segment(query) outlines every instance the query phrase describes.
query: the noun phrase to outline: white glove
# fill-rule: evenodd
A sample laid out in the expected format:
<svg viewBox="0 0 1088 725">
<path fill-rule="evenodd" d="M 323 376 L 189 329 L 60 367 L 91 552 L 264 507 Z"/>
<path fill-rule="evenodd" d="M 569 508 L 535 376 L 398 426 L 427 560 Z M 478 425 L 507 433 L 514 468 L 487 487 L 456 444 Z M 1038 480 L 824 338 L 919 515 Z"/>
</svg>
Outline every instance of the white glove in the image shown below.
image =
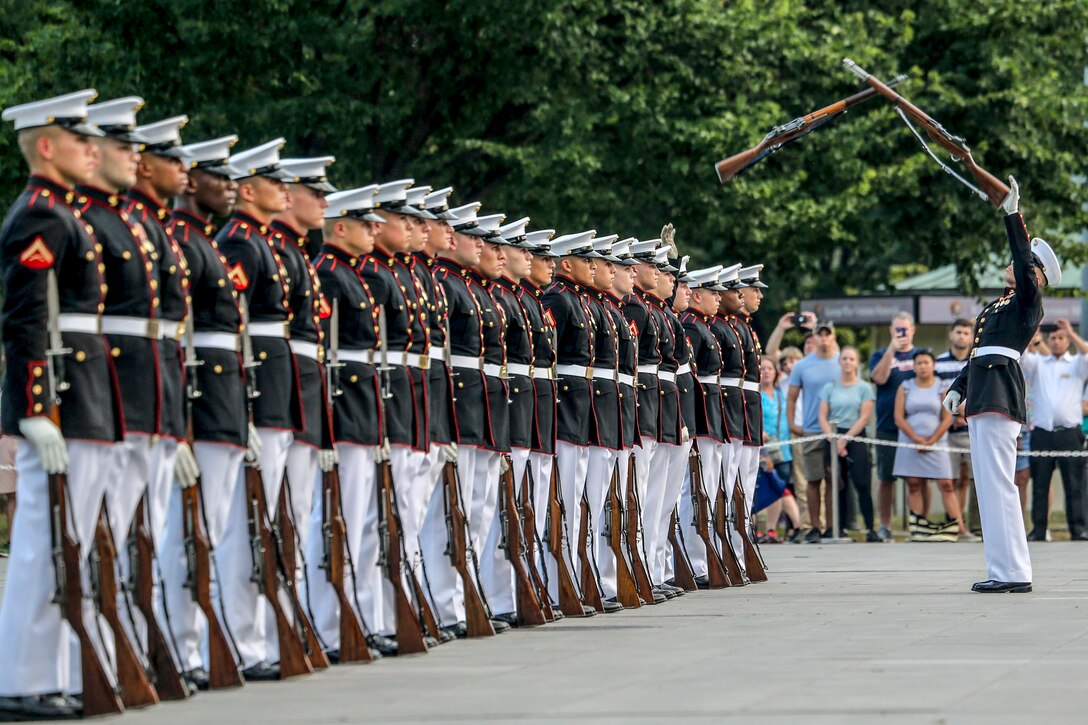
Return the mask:
<svg viewBox="0 0 1088 725">
<path fill-rule="evenodd" d="M 961 405 L 962 397 L 960 393 L 951 389 L 943 399 L 942 404 L 945 410 L 954 416 L 958 414 Z"/>
<path fill-rule="evenodd" d="M 441 447 L 441 451 L 447 462 L 456 462 L 458 450 L 458 445 L 455 443 L 450 443 Z"/>
<path fill-rule="evenodd" d="M 245 457 L 246 461 L 252 463 L 258 460 L 263 449 L 263 443 L 257 429 L 253 423 L 249 423 L 248 428 L 248 439 L 247 444 L 248 448 Z"/>
<path fill-rule="evenodd" d="M 69 463 L 68 454 L 64 438 L 58 426 L 47 417 L 29 417 L 22 419 L 19 423 L 19 429 L 22 434 L 37 450 L 47 473 L 52 474 L 66 473 Z"/>
<path fill-rule="evenodd" d="M 500 474 L 505 474 L 509 470 L 510 466 L 509 458 L 505 454 L 500 457 Z"/>
<path fill-rule="evenodd" d="M 1019 209 L 1020 194 L 1018 184 L 1014 178 L 1010 174 L 1009 181 L 1010 191 L 1003 201 L 1001 207 L 1006 215 L 1017 213 Z"/>
<path fill-rule="evenodd" d="M 183 489 L 195 485 L 200 475 L 200 470 L 190 445 L 186 442 L 179 442 L 177 449 L 174 474 L 174 478 Z"/>
<path fill-rule="evenodd" d="M 391 456 L 391 451 L 388 439 L 382 443 L 382 444 L 375 448 L 374 457 L 375 462 L 380 463 L 390 460 Z"/>
<path fill-rule="evenodd" d="M 690 432 L 687 426 L 682 426 L 681 431 L 681 443 L 685 443 L 691 440 Z"/>
<path fill-rule="evenodd" d="M 338 462 L 338 452 L 334 449 L 323 449 L 318 451 L 318 459 L 320 470 L 326 473 L 332 471 L 335 466 Z"/>
</svg>

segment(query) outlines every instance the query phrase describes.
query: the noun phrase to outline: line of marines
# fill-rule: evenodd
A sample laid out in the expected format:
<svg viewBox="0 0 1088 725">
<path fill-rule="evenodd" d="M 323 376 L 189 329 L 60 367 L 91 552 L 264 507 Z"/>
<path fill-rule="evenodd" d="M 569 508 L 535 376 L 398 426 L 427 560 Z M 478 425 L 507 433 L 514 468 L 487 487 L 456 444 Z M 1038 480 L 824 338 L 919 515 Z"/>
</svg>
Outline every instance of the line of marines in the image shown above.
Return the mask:
<svg viewBox="0 0 1088 725">
<path fill-rule="evenodd" d="M 738 586 L 767 579 L 748 530 L 762 438 L 759 381 L 760 344 L 748 321 L 762 300 L 761 265 L 686 269 L 668 225 L 657 240 L 533 229 L 472 203 L 450 208 L 451 187 L 434 190 L 407 179 L 338 192 L 326 178 L 334 157 L 281 158 L 282 138 L 233 154 L 236 135 L 183 145 L 184 115 L 137 126 L 138 96 L 101 102 L 88 90 L 6 109 L 31 175 L 0 228 L 4 335 L 3 432 L 18 437 L 19 508 L 0 618 L 0 717 L 29 719 L 101 714 L 253 681 L 284 679 L 330 665 L 418 653 L 453 639 L 665 602 L 694 589 Z M 66 540 L 71 539 L 76 564 L 62 573 Z M 65 582 L 80 595 L 65 607 Z"/>
</svg>

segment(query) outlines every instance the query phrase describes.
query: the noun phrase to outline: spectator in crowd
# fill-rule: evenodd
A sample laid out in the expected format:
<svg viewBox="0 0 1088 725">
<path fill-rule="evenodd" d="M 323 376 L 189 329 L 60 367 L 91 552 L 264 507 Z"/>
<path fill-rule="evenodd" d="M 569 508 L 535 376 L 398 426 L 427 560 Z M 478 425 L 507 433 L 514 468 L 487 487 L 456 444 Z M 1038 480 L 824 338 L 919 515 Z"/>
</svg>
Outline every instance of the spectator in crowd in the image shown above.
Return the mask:
<svg viewBox="0 0 1088 725">
<path fill-rule="evenodd" d="M 894 475 L 905 478 L 908 486 L 909 529 L 911 541 L 955 541 L 960 537 L 972 537 L 962 523 L 962 512 L 952 479 L 952 468 L 949 454 L 943 450 L 929 450 L 901 447 L 895 449 Z M 899 429 L 898 442 L 925 446 L 946 446 L 948 430 L 953 418 L 941 404 L 950 384 L 935 376 L 935 357 L 927 350 L 918 350 L 914 356 L 914 377 L 903 382 L 897 391 L 894 406 L 894 420 Z M 942 523 L 932 522 L 923 514 L 923 490 L 928 488 L 928 480 L 936 480 L 946 512 L 946 521 Z"/>
<path fill-rule="evenodd" d="M 913 360 L 916 349 L 913 342 L 915 331 L 914 317 L 908 312 L 902 310 L 893 317 L 890 327 L 891 344 L 873 353 L 870 362 L 870 379 L 876 386 L 876 438 L 890 442 L 898 440 L 899 432 L 894 420 L 894 409 L 897 389 L 905 381 L 914 377 Z M 892 541 L 891 524 L 895 478 L 894 471 L 895 447 L 878 444 L 876 451 L 877 471 L 879 482 L 877 498 L 880 520 L 879 536 L 885 541 Z"/>
<path fill-rule="evenodd" d="M 974 324 L 972 320 L 960 318 L 954 321 L 948 335 L 950 347 L 947 351 L 936 358 L 936 373 L 939 378 L 951 385 L 967 363 L 972 343 Z M 953 480 L 966 524 L 974 534 L 981 534 L 981 520 L 978 510 L 976 497 L 970 494 L 970 486 L 972 479 L 972 467 L 969 453 L 950 453 Z M 948 436 L 949 448 L 970 449 L 969 434 L 965 416 L 959 415 L 954 417 Z M 928 514 L 928 505 L 925 513 Z"/>
<path fill-rule="evenodd" d="M 787 402 L 787 416 L 791 424 L 791 432 L 797 436 L 818 435 L 822 433 L 819 423 L 819 393 L 825 385 L 838 379 L 840 372 L 838 361 L 839 351 L 832 322 L 823 322 L 818 325 L 816 332 L 817 345 L 816 350 L 796 363 L 791 374 Z M 819 540 L 821 533 L 819 529 L 820 515 L 820 485 L 826 478 L 824 441 L 816 440 L 802 444 L 801 464 L 807 484 L 807 502 L 811 528 L 804 539 L 811 543 Z M 804 393 L 802 420 L 800 427 L 793 423 L 798 406 L 798 398 Z M 826 508 L 829 513 L 831 503 L 829 495 Z"/>
<path fill-rule="evenodd" d="M 1046 332 L 1046 354 L 1039 351 L 1042 346 L 1031 345 L 1020 360 L 1025 380 L 1033 392 L 1032 408 L 1029 420 L 1032 449 L 1036 451 L 1083 451 L 1085 438 L 1082 429 L 1081 399 L 1088 375 L 1088 345 L 1073 329 L 1068 320 L 1063 319 Z M 1048 524 L 1050 487 L 1056 465 L 1060 469 L 1065 495 L 1065 505 L 1070 538 L 1079 541 L 1088 541 L 1088 532 L 1085 525 L 1085 463 L 1083 458 L 1035 456 L 1030 459 L 1032 486 L 1032 531 L 1028 539 L 1045 542 Z M 1070 342 L 1076 347 L 1076 353 L 1070 352 Z"/>
<path fill-rule="evenodd" d="M 14 437 L 5 435 L 0 438 L 0 495 L 5 498 L 6 519 L 8 536 L 7 540 L 0 544 L 0 557 L 7 557 L 10 553 L 11 544 L 10 537 L 13 530 L 13 525 L 16 506 L 16 480 L 15 457 L 17 450 L 17 442 Z"/>
<path fill-rule="evenodd" d="M 795 364 L 804 357 L 804 353 L 794 345 L 783 348 L 778 359 L 778 381 L 777 385 L 784 393 L 788 391 L 789 377 Z M 813 334 L 808 337 L 814 339 Z"/>
<path fill-rule="evenodd" d="M 790 311 L 781 316 L 774 329 L 768 338 L 764 351 L 764 355 L 776 359 L 780 356 L 780 349 L 783 338 L 787 330 L 797 327 L 807 331 L 806 338 L 806 346 L 808 338 L 816 326 L 817 320 L 816 314 L 810 311 L 798 313 Z M 810 350 L 805 349 L 805 355 L 809 354 Z"/>
<path fill-rule="evenodd" d="M 800 349 L 794 346 L 790 346 L 782 349 L 778 366 L 779 372 L 778 387 L 784 394 L 788 394 L 789 378 L 794 366 L 804 355 Z M 809 527 L 807 508 L 807 483 L 799 466 L 793 466 L 791 483 L 802 517 L 802 527 Z M 802 416 L 803 410 L 803 394 L 798 397 L 795 416 L 791 424 L 797 428 L 801 428 L 803 424 Z M 801 444 L 790 444 L 793 460 L 801 460 Z M 816 341 L 815 335 L 811 333 L 806 336 L 806 340 Z"/>
<path fill-rule="evenodd" d="M 841 372 L 837 379 L 824 385 L 820 392 L 819 423 L 824 434 L 835 432 L 849 436 L 863 435 L 872 416 L 875 400 L 875 393 L 872 384 L 859 378 L 860 356 L 856 347 L 844 346 L 838 359 Z M 840 515 L 846 515 L 849 492 L 844 481 L 848 479 L 854 487 L 866 529 L 866 541 L 881 542 L 880 538 L 874 529 L 874 516 L 871 492 L 871 462 L 868 443 L 838 439 L 832 451 L 828 441 L 829 455 L 838 455 L 841 480 L 831 484 L 838 492 Z M 845 528 L 853 528 L 853 522 L 841 517 L 840 524 Z"/>
<path fill-rule="evenodd" d="M 787 485 L 784 496 L 766 509 L 767 522 L 766 543 L 778 543 L 777 524 L 784 508 L 791 523 L 787 536 L 791 543 L 799 543 L 803 535 L 800 512 L 793 494 L 792 463 L 791 445 L 763 449 L 762 453 L 766 459 L 763 465 L 769 464 Z M 760 385 L 763 415 L 763 437 L 765 443 L 788 441 L 790 437 L 790 428 L 786 413 L 786 393 L 778 385 L 778 370 L 772 358 L 764 357 L 761 362 L 761 376 Z"/>
<path fill-rule="evenodd" d="M 1021 504 L 1022 516 L 1026 518 L 1028 511 L 1027 502 L 1029 485 L 1031 480 L 1030 462 L 1031 458 L 1026 455 L 1019 455 L 1019 453 L 1029 453 L 1031 449 L 1030 442 L 1030 430 L 1024 424 L 1017 442 L 1017 448 L 1018 454 L 1016 458 L 1015 467 L 1014 481 L 1017 486 Z M 1046 540 L 1050 541 L 1050 534 L 1048 529 Z"/>
</svg>

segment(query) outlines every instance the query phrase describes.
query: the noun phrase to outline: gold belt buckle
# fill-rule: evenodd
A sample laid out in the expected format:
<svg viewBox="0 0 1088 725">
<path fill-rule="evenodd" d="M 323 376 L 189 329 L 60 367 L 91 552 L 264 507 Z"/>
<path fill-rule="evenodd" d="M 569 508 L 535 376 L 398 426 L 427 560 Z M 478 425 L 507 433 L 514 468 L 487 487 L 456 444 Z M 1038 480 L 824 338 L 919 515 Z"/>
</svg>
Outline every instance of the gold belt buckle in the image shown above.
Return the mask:
<svg viewBox="0 0 1088 725">
<path fill-rule="evenodd" d="M 429 353 L 423 353 L 419 355 L 420 363 L 420 368 L 423 370 L 429 370 L 431 359 L 430 361 Z"/>
<path fill-rule="evenodd" d="M 156 339 L 160 338 L 161 334 L 160 320 L 156 319 L 149 319 L 147 327 L 147 337 L 151 339 Z"/>
</svg>

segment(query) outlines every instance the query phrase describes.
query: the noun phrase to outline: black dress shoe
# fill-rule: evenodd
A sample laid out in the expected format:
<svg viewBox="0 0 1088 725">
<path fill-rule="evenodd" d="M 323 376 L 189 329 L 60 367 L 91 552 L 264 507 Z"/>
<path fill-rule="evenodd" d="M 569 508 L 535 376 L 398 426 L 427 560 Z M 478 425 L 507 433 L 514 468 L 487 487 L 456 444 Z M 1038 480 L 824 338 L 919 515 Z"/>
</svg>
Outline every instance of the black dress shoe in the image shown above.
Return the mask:
<svg viewBox="0 0 1088 725">
<path fill-rule="evenodd" d="M 246 682 L 253 681 L 271 681 L 280 679 L 280 668 L 278 664 L 272 665 L 264 663 L 259 663 L 241 671 Z"/>
<path fill-rule="evenodd" d="M 445 644 L 453 641 L 457 638 L 455 633 L 451 633 L 444 630 L 446 629 L 440 627 L 438 631 L 439 634 L 438 639 L 438 644 Z"/>
<path fill-rule="evenodd" d="M 209 675 L 206 669 L 202 667 L 198 667 L 182 673 L 183 679 L 188 683 L 192 684 L 199 690 L 208 690 L 209 686 Z"/>
<path fill-rule="evenodd" d="M 340 660 L 340 649 L 330 649 L 324 651 L 325 657 L 329 660 L 330 664 L 339 664 Z"/>
<path fill-rule="evenodd" d="M 511 625 L 505 621 L 494 617 L 491 620 L 492 626 L 496 634 L 505 633 L 511 629 Z"/>
<path fill-rule="evenodd" d="M 382 635 L 371 635 L 367 640 L 368 646 L 379 653 L 383 656 L 397 656 L 398 652 L 398 645 L 395 639 Z"/>
<path fill-rule="evenodd" d="M 553 621 L 558 621 L 565 618 L 566 615 L 558 608 L 558 606 L 553 605 L 552 609 L 553 615 Z"/>
<path fill-rule="evenodd" d="M 651 592 L 653 601 L 648 603 L 653 604 L 658 604 L 663 603 L 668 600 L 668 597 L 662 592 L 654 588 Z"/>
<path fill-rule="evenodd" d="M 1071 533 L 1070 538 L 1071 541 L 1088 541 L 1088 532 L 1082 531 Z"/>
<path fill-rule="evenodd" d="M 515 611 L 491 615 L 491 619 L 493 623 L 497 620 L 506 623 L 511 628 L 515 628 L 519 626 L 518 617 Z"/>
<path fill-rule="evenodd" d="M 686 590 L 680 587 L 678 587 L 668 582 L 661 585 L 660 584 L 660 588 L 666 591 L 670 591 L 676 596 L 682 596 L 686 594 Z"/>
<path fill-rule="evenodd" d="M 1046 542 L 1046 532 L 1044 531 L 1040 532 L 1034 529 L 1028 534 L 1028 541 L 1039 542 Z"/>
<path fill-rule="evenodd" d="M 440 628 L 445 632 L 452 634 L 456 639 L 463 639 L 467 637 L 467 624 L 464 622 L 458 622 L 455 624 Z"/>
<path fill-rule="evenodd" d="M 81 707 L 76 707 L 72 699 L 60 693 L 19 697 L 0 697 L 0 720 L 9 721 L 36 720 L 61 720 L 78 719 L 81 715 Z"/>
<path fill-rule="evenodd" d="M 583 616 L 588 617 L 597 615 L 597 610 L 594 608 L 584 604 L 581 604 Z"/>
<path fill-rule="evenodd" d="M 428 650 L 435 648 L 440 645 L 440 641 L 434 637 L 426 633 L 423 638 L 425 646 Z"/>
<path fill-rule="evenodd" d="M 654 594 L 659 593 L 663 595 L 668 599 L 672 599 L 676 597 L 676 594 L 670 590 L 657 586 L 653 588 Z"/>
<path fill-rule="evenodd" d="M 1030 582 L 1005 582 L 994 580 L 986 580 L 988 581 L 976 582 L 972 587 L 972 591 L 983 593 L 1027 593 L 1032 591 L 1032 586 Z"/>
<path fill-rule="evenodd" d="M 624 606 L 615 598 L 602 600 L 603 608 L 605 614 L 620 612 L 624 610 Z"/>
<path fill-rule="evenodd" d="M 698 588 L 705 590 L 710 588 L 710 584 L 709 580 L 707 576 L 695 576 L 695 582 Z"/>
</svg>

